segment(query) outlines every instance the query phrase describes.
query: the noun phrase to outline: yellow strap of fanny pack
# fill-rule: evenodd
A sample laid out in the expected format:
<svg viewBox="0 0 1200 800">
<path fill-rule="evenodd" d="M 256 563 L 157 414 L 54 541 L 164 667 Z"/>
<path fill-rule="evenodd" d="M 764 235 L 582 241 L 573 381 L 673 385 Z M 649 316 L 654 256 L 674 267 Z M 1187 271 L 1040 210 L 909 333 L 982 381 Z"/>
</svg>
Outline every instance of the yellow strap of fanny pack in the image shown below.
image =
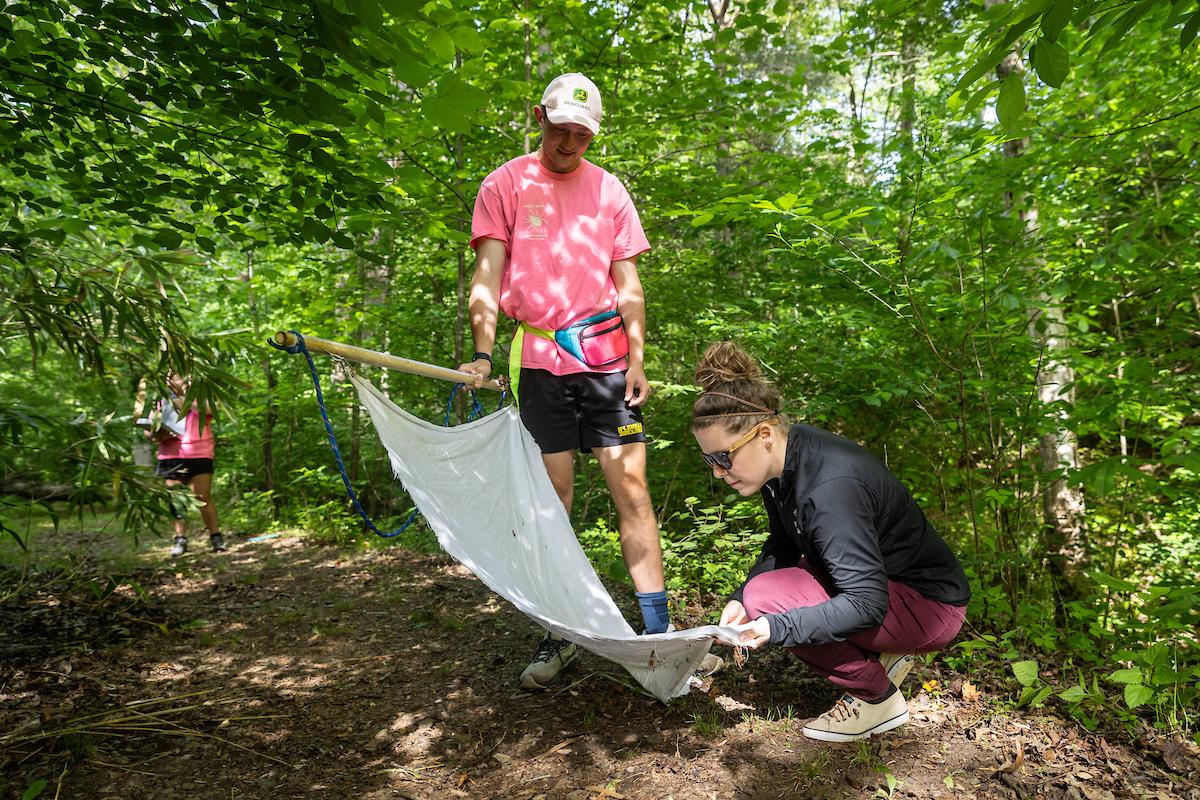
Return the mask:
<svg viewBox="0 0 1200 800">
<path fill-rule="evenodd" d="M 517 328 L 510 348 L 509 361 L 509 388 L 514 402 L 519 406 L 520 402 L 518 393 L 522 360 L 524 334 L 529 333 L 555 342 L 554 331 L 542 329 L 521 322 Z"/>
</svg>

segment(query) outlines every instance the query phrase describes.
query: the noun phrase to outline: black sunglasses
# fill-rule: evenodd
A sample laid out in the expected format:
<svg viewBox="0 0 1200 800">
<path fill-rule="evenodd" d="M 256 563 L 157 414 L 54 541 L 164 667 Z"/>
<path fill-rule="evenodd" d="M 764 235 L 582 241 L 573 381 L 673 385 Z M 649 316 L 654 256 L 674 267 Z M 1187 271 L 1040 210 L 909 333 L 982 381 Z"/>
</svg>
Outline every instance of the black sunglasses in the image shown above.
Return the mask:
<svg viewBox="0 0 1200 800">
<path fill-rule="evenodd" d="M 762 425 L 775 421 L 776 418 L 771 418 L 756 425 L 728 447 L 727 449 L 710 453 L 700 453 L 704 461 L 709 467 L 717 467 L 729 471 L 732 467 L 732 454 L 752 440 Z"/>
</svg>

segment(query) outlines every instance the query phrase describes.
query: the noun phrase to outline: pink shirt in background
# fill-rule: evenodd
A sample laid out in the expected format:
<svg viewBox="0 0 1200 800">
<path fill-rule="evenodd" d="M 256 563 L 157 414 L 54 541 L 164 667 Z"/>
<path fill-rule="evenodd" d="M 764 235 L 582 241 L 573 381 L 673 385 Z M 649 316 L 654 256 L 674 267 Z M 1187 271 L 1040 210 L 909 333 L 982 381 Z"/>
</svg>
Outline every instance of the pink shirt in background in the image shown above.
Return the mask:
<svg viewBox="0 0 1200 800">
<path fill-rule="evenodd" d="M 476 249 L 481 238 L 497 239 L 505 244 L 507 255 L 501 286 L 500 309 L 506 316 L 546 330 L 560 330 L 580 320 L 617 308 L 617 291 L 611 276 L 611 262 L 637 256 L 650 248 L 630 195 L 616 177 L 585 159 L 573 173 L 559 174 L 544 168 L 535 152 L 506 162 L 483 181 L 473 210 L 471 246 Z M 522 365 L 561 375 L 583 372 L 615 372 L 624 369 L 624 363 L 602 370 L 590 368 L 545 338 L 527 334 L 524 339 Z"/>
<path fill-rule="evenodd" d="M 175 459 L 180 458 L 180 439 L 172 435 L 156 442 L 157 450 L 157 460 Z"/>
<path fill-rule="evenodd" d="M 215 457 L 215 446 L 211 416 L 206 416 L 203 431 L 200 430 L 200 413 L 193 408 L 186 416 L 185 424 L 186 428 L 184 436 L 179 441 L 179 458 L 202 458 L 211 459 Z"/>
</svg>

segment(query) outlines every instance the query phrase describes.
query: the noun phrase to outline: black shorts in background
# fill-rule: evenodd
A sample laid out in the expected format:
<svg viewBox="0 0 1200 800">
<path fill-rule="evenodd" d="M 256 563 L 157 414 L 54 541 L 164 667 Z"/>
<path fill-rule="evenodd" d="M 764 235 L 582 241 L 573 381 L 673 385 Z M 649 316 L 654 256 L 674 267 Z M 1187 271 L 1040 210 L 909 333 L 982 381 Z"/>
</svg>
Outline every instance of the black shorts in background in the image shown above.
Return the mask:
<svg viewBox="0 0 1200 800">
<path fill-rule="evenodd" d="M 189 484 L 192 478 L 199 475 L 210 474 L 214 473 L 214 460 L 209 458 L 170 458 L 158 460 L 155 474 L 168 480 L 174 480 Z"/>
<path fill-rule="evenodd" d="M 625 372 L 605 373 L 581 373 L 559 376 L 545 370 L 521 368 L 519 405 L 521 420 L 537 442 L 542 453 L 552 453 L 579 449 L 586 452 L 595 447 L 615 446 L 645 441 L 640 407 L 630 407 L 624 400 L 626 387 Z"/>
</svg>

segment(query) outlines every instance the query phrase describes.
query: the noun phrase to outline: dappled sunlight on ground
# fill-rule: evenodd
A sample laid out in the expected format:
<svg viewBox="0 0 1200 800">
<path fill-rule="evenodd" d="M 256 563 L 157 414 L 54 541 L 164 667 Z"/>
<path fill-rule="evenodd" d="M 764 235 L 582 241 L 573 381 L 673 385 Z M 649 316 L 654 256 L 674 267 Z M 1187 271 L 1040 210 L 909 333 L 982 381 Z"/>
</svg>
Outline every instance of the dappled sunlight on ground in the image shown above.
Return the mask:
<svg viewBox="0 0 1200 800">
<path fill-rule="evenodd" d="M 709 687 L 664 706 L 635 689 L 627 673 L 586 653 L 557 688 L 532 695 L 516 690 L 516 678 L 535 648 L 539 629 L 443 555 L 419 555 L 392 548 L 347 553 L 286 536 L 256 543 L 234 542 L 229 554 L 198 553 L 169 566 L 158 551 L 140 557 L 160 559 L 138 580 L 169 617 L 169 633 L 147 632 L 105 651 L 73 655 L 50 685 L 32 669 L 10 674 L 0 693 L 0 723 L 41 726 L 86 714 L 117 713 L 154 699 L 163 724 L 92 737 L 90 755 L 69 769 L 61 797 L 190 798 L 563 798 L 587 800 L 600 796 L 653 800 L 716 797 L 872 797 L 890 773 L 902 785 L 897 797 L 950 798 L 1033 796 L 1079 800 L 1068 789 L 1062 767 L 1081 764 L 1097 747 L 1086 737 L 1067 738 L 1060 723 L 1013 720 L 942 689 L 954 678 L 925 663 L 907 685 L 913 722 L 865 745 L 818 745 L 798 735 L 803 720 L 827 709 L 837 694 L 783 651 L 755 653 L 746 668 L 719 674 Z M 52 767 L 33 758 L 21 762 L 22 780 Z M 1093 760 L 1088 768 L 1115 781 L 1118 773 Z M 1008 772 L 1019 741 L 1026 763 Z M 613 594 L 632 613 L 624 588 Z M 1122 752 L 1111 748 L 1105 757 L 1113 764 Z"/>
</svg>

